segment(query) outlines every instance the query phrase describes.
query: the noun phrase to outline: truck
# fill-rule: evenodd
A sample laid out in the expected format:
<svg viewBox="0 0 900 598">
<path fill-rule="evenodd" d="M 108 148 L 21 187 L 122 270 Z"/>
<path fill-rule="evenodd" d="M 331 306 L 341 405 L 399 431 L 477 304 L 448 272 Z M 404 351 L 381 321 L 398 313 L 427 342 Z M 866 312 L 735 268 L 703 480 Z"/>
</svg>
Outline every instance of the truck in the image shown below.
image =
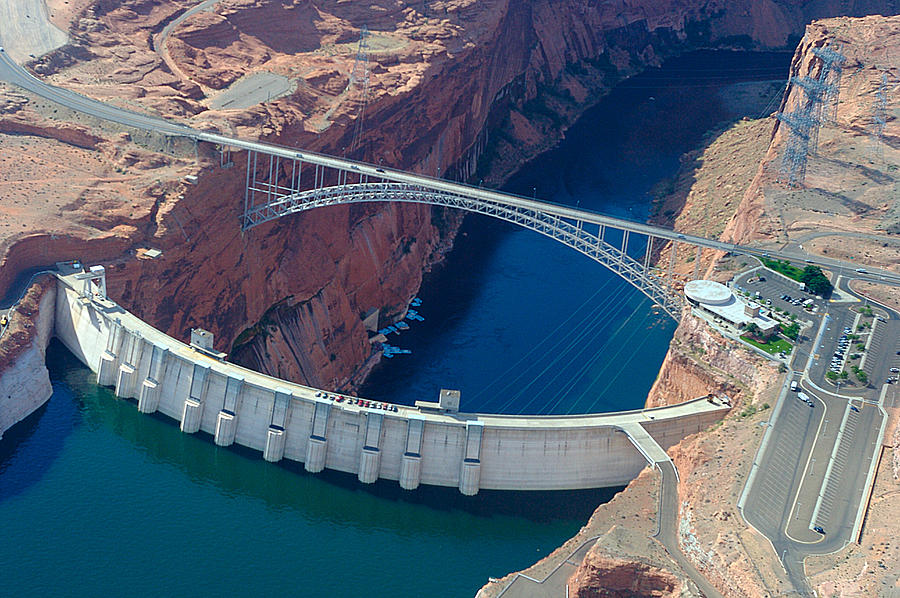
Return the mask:
<svg viewBox="0 0 900 598">
<path fill-rule="evenodd" d="M 798 388 L 798 384 L 796 380 L 792 380 L 790 384 L 790 390 L 794 392 L 796 392 Z"/>
</svg>

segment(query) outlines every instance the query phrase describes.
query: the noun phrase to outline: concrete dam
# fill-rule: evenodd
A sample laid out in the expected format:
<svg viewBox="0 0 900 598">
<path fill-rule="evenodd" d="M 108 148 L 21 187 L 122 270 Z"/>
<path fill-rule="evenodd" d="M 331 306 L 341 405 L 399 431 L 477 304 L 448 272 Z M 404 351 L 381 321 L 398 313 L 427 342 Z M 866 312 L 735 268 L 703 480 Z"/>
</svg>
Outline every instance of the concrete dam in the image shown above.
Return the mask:
<svg viewBox="0 0 900 598">
<path fill-rule="evenodd" d="M 136 400 L 139 412 L 160 412 L 178 422 L 183 433 L 208 432 L 218 446 L 237 444 L 260 451 L 266 461 L 292 460 L 303 463 L 306 470 L 313 473 L 328 469 L 356 474 L 361 483 L 372 483 L 379 479 L 397 480 L 402 488 L 412 490 L 423 484 L 454 487 L 467 496 L 482 490 L 561 490 L 625 485 L 648 463 L 669 460 L 663 450 L 721 418 L 730 407 L 720 401 L 704 398 L 669 407 L 595 415 L 553 416 L 513 416 L 456 412 L 440 408 L 438 403 L 409 406 L 367 402 L 274 378 L 225 361 L 217 353 L 181 342 L 153 328 L 106 297 L 103 268 L 83 272 L 81 267 L 67 263 L 58 265 L 53 332 L 75 356 L 97 374 L 98 384 L 114 388 L 117 397 Z"/>
</svg>

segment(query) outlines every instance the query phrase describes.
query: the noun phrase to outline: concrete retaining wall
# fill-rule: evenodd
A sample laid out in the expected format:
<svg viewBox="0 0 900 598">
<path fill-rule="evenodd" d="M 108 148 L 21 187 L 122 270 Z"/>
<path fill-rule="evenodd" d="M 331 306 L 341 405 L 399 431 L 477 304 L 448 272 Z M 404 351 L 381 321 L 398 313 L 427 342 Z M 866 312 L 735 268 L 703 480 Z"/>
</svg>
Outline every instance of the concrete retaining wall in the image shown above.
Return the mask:
<svg viewBox="0 0 900 598">
<path fill-rule="evenodd" d="M 61 278 L 56 303 L 56 334 L 77 357 L 98 374 L 99 384 L 115 387 L 117 395 L 137 400 L 142 412 L 159 411 L 179 422 L 184 433 L 202 430 L 214 436 L 216 443 L 227 447 L 232 442 L 261 451 L 267 461 L 277 461 L 283 458 L 305 463 L 306 469 L 315 472 L 325 468 L 356 474 L 363 483 L 379 479 L 402 480 L 402 487 L 411 489 L 423 484 L 458 487 L 463 494 L 475 494 L 481 489 L 572 489 L 622 485 L 634 478 L 647 462 L 616 425 L 617 421 L 645 421 L 648 430 L 665 448 L 721 417 L 725 410 L 711 408 L 704 400 L 695 407 L 674 407 L 622 414 L 554 417 L 540 417 L 426 413 L 400 405 L 396 411 L 350 405 L 316 397 L 317 390 L 273 378 L 212 358 L 165 335 L 110 302 L 83 299 Z"/>
</svg>

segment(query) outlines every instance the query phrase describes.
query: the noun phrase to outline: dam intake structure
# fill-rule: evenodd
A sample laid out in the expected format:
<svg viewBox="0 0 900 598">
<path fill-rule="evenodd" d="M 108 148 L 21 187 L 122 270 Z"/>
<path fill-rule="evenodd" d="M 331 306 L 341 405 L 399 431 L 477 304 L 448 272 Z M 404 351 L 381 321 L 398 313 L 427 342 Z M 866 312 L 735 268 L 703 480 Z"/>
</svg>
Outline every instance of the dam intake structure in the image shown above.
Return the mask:
<svg viewBox="0 0 900 598">
<path fill-rule="evenodd" d="M 379 479 L 396 480 L 403 489 L 413 490 L 422 484 L 455 487 L 464 495 L 475 495 L 481 490 L 564 490 L 619 486 L 633 479 L 646 464 L 670 460 L 663 450 L 723 417 L 730 407 L 726 402 L 703 398 L 670 407 L 594 415 L 554 416 L 511 416 L 457 412 L 454 404 L 417 402 L 417 407 L 369 402 L 274 378 L 224 361 L 201 331 L 189 346 L 153 328 L 106 297 L 102 267 L 83 272 L 77 261 L 57 264 L 53 333 L 79 360 L 97 374 L 98 385 L 113 387 L 118 398 L 135 400 L 140 413 L 160 412 L 178 422 L 182 433 L 208 432 L 217 446 L 241 445 L 261 452 L 265 461 L 294 460 L 312 474 L 327 469 L 355 474 L 361 483 L 374 483 Z"/>
</svg>

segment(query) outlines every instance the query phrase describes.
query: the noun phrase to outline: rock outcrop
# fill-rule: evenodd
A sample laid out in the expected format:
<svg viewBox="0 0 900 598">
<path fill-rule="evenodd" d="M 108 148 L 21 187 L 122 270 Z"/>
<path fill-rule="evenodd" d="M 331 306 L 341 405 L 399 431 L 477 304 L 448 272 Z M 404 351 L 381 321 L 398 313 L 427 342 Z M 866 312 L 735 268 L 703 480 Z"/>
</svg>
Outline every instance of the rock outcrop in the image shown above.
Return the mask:
<svg viewBox="0 0 900 598">
<path fill-rule="evenodd" d="M 53 330 L 55 315 L 56 281 L 46 276 L 44 280 L 33 285 L 11 315 L 8 328 L 3 335 L 0 345 L 0 438 L 11 427 L 32 413 L 47 401 L 52 393 L 48 370 L 45 365 L 45 351 Z"/>
<path fill-rule="evenodd" d="M 454 0 L 410 5 L 394 0 L 381 0 L 365 5 L 331 0 L 314 4 L 304 0 L 225 0 L 168 30 L 166 26 L 193 3 L 128 0 L 92 3 L 72 22 L 73 43 L 34 64 L 52 81 L 105 100 L 226 131 L 463 179 L 479 176 L 497 181 L 556 140 L 572 121 L 615 81 L 671 54 L 697 46 L 783 47 L 809 16 L 805 3 L 791 1 L 586 3 L 581 0 L 523 2 Z M 234 170 L 220 171 L 207 161 L 197 186 L 138 197 L 139 211 L 147 219 L 119 229 L 120 244 L 98 251 L 86 242 L 83 255 L 120 259 L 122 244 L 134 248 L 150 244 L 165 251 L 158 261 L 126 259 L 110 272 L 111 292 L 130 309 L 177 337 L 185 337 L 189 326 L 201 325 L 216 332 L 219 345 L 239 361 L 271 373 L 326 387 L 353 387 L 375 359 L 358 316 L 376 306 L 387 317 L 401 312 L 420 282 L 422 267 L 439 259 L 455 228 L 453 218 L 422 207 L 337 208 L 296 216 L 239 235 L 237 228 L 244 158 L 238 156 Z M 207 110 L 209 99 L 240 78 L 262 70 L 284 75 L 298 84 L 291 96 L 244 110 Z M 364 24 L 370 32 L 366 65 L 358 62 L 357 42 Z M 74 250 L 51 243 L 44 253 L 48 259 L 70 257 Z"/>
<path fill-rule="evenodd" d="M 571 587 L 575 588 L 569 595 L 573 598 L 627 598 L 638 596 L 649 598 L 675 598 L 682 595 L 682 583 L 677 577 L 666 571 L 642 563 L 617 559 L 605 558 L 594 552 L 589 552 L 569 581 Z"/>
</svg>

